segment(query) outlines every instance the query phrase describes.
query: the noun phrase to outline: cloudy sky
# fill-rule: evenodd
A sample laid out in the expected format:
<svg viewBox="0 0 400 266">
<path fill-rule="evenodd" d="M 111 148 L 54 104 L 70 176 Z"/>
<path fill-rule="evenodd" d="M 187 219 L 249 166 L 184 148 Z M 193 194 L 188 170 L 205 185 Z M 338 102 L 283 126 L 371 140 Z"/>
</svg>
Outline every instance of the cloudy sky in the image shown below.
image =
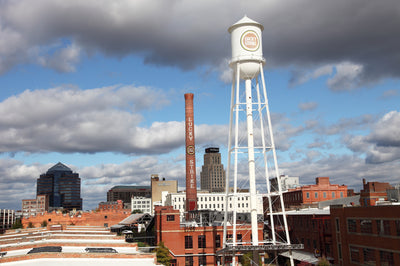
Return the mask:
<svg viewBox="0 0 400 266">
<path fill-rule="evenodd" d="M 400 4 L 398 0 L 366 1 L 362 0 L 230 1 L 179 1 L 33 0 L 0 0 L 0 208 L 21 209 L 21 199 L 34 198 L 36 194 L 36 178 L 59 161 L 81 174 L 84 209 L 94 209 L 99 201 L 106 200 L 106 191 L 115 185 L 149 185 L 150 174 L 157 174 L 169 180 L 178 179 L 179 187 L 184 188 L 184 93 L 194 92 L 198 178 L 205 148 L 211 145 L 219 145 L 225 163 L 231 82 L 231 74 L 228 64 L 231 54 L 228 27 L 246 15 L 264 25 L 263 50 L 266 60 L 265 75 L 281 173 L 300 177 L 301 184 L 313 184 L 316 176 L 329 176 L 333 184 L 344 184 L 359 191 L 363 179 L 400 184 Z"/>
</svg>

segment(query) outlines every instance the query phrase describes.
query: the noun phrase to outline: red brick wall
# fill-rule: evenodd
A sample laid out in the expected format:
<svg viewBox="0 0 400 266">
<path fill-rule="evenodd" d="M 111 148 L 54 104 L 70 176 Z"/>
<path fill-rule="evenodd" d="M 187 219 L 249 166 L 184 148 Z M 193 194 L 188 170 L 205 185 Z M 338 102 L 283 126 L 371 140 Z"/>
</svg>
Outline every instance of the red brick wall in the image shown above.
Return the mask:
<svg viewBox="0 0 400 266">
<path fill-rule="evenodd" d="M 396 223 L 400 223 L 400 205 L 391 205 L 387 206 L 350 207 L 337 207 L 331 208 L 332 237 L 334 245 L 334 253 L 335 263 L 339 266 L 339 247 L 342 255 L 341 265 L 364 265 L 363 247 L 373 251 L 376 261 L 375 265 L 380 265 L 380 251 L 392 252 L 394 261 L 392 265 L 400 265 L 400 227 L 396 228 Z M 359 251 L 359 262 L 355 263 L 351 261 L 350 246 Z M 379 221 L 384 221 L 388 223 L 389 227 L 387 233 L 378 232 L 378 227 Z M 349 225 L 350 221 L 355 221 L 354 232 L 349 232 Z M 370 226 L 371 232 L 363 232 L 362 226 L 365 230 L 366 220 Z"/>
<path fill-rule="evenodd" d="M 88 212 L 84 212 L 78 215 L 69 216 L 69 214 L 55 213 L 55 212 L 36 215 L 35 217 L 23 218 L 22 223 L 25 229 L 31 221 L 34 227 L 41 227 L 42 222 L 45 221 L 47 222 L 48 226 L 53 225 L 61 224 L 62 225 L 69 225 L 92 226 L 105 226 L 107 223 L 107 227 L 117 224 L 130 215 L 130 211 L 124 211 L 110 211 Z"/>
<path fill-rule="evenodd" d="M 216 251 L 222 248 L 223 242 L 223 226 L 193 227 L 180 227 L 179 215 L 179 211 L 172 208 L 172 206 L 165 207 L 155 206 L 155 224 L 156 228 L 157 244 L 162 241 L 176 257 L 174 257 L 177 261 L 177 265 L 185 265 L 185 258 L 181 255 L 193 254 L 194 265 L 199 265 L 199 254 L 210 254 L 206 257 L 207 265 L 216 265 L 216 256 L 214 255 Z M 242 234 L 242 242 L 251 242 L 251 228 L 250 223 L 246 225 L 238 225 L 236 234 Z M 189 249 L 185 249 L 185 236 L 192 236 L 193 244 L 193 248 Z M 198 243 L 198 238 L 201 234 L 206 237 L 206 244 L 205 248 L 199 248 Z M 262 240 L 263 234 L 263 225 L 259 224 L 258 236 L 259 240 Z M 218 234 L 220 237 L 220 247 L 216 247 L 215 239 Z M 232 227 L 228 227 L 227 234 L 232 234 Z"/>
</svg>

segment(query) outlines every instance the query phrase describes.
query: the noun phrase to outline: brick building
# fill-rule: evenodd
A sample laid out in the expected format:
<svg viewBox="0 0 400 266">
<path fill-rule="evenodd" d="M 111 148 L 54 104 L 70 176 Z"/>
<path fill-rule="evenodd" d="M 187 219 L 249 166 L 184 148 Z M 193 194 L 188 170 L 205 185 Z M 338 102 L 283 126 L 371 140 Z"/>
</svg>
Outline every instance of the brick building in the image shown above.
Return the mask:
<svg viewBox="0 0 400 266">
<path fill-rule="evenodd" d="M 223 244 L 223 226 L 181 226 L 179 214 L 179 210 L 174 210 L 172 206 L 155 206 L 155 219 L 156 241 L 157 244 L 162 241 L 169 250 L 172 257 L 172 265 L 217 265 L 217 260 L 216 251 L 222 248 Z M 237 238 L 238 242 L 243 242 L 243 246 L 247 243 L 251 242 L 251 224 L 243 224 L 237 227 Z M 263 226 L 260 222 L 259 227 L 259 239 L 262 239 L 263 233 Z M 232 227 L 228 227 L 227 232 L 228 240 L 232 238 Z"/>
<path fill-rule="evenodd" d="M 330 200 L 347 197 L 347 186 L 343 185 L 331 184 L 328 177 L 316 177 L 316 185 L 307 185 L 292 189 L 289 189 L 288 192 L 284 193 L 283 196 L 285 207 L 286 208 L 296 207 L 295 208 L 315 205 L 319 202 L 323 201 Z"/>
<path fill-rule="evenodd" d="M 27 217 L 34 216 L 37 214 L 43 214 L 47 211 L 49 210 L 49 196 L 47 195 L 37 195 L 36 199 L 26 199 L 22 200 L 22 213 L 23 217 Z"/>
<path fill-rule="evenodd" d="M 48 226 L 55 225 L 59 225 L 66 226 L 70 225 L 89 226 L 98 226 L 109 227 L 118 223 L 130 215 L 130 210 L 111 210 L 95 212 L 77 212 L 73 214 L 72 213 L 50 212 L 52 213 L 37 214 L 36 216 L 26 217 L 22 218 L 21 222 L 26 229 L 30 222 L 32 223 L 33 227 L 41 227 L 43 222 L 46 221 Z"/>
<path fill-rule="evenodd" d="M 98 208 L 98 209 L 102 211 L 113 210 L 123 210 L 124 208 L 124 204 L 122 200 L 116 200 L 118 201 L 104 202 L 100 202 Z"/>
<path fill-rule="evenodd" d="M 291 241 L 296 244 L 304 244 L 304 249 L 299 251 L 293 251 L 293 256 L 295 260 L 311 263 L 317 261 L 317 258 L 322 256 L 326 258 L 331 262 L 333 262 L 333 252 L 332 231 L 329 207 L 323 209 L 313 208 L 309 208 L 298 210 L 287 211 L 287 221 L 290 233 Z"/>
<path fill-rule="evenodd" d="M 400 265 L 400 205 L 385 205 L 381 206 L 369 206 L 353 207 L 331 206 L 332 237 L 334 254 L 335 261 L 335 265 Z"/>
<path fill-rule="evenodd" d="M 375 206 L 378 201 L 387 201 L 387 190 L 395 189 L 389 183 L 377 182 L 368 182 L 367 183 L 365 179 L 363 179 L 363 188 L 360 192 L 360 205 L 365 206 Z"/>
</svg>

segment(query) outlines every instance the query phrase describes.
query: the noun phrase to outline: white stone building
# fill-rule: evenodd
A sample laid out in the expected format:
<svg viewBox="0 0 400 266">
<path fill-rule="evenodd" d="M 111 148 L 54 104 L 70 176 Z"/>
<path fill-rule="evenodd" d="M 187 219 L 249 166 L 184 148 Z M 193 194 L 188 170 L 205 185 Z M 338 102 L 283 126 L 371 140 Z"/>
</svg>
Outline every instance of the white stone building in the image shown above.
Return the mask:
<svg viewBox="0 0 400 266">
<path fill-rule="evenodd" d="M 225 201 L 226 193 L 203 193 L 199 190 L 197 194 L 198 200 L 198 210 L 206 210 L 221 211 L 225 211 Z M 228 211 L 232 211 L 235 206 L 238 213 L 250 213 L 250 193 L 237 193 L 236 202 L 236 207 L 235 204 L 235 200 L 232 194 L 228 199 Z M 177 193 L 167 193 L 166 199 L 163 203 L 164 206 L 173 206 L 174 209 L 179 210 L 182 218 L 185 211 L 185 206 L 186 192 L 179 192 Z M 257 195 L 257 214 L 263 214 L 263 210 L 262 195 Z"/>
<path fill-rule="evenodd" d="M 141 213 L 147 213 L 152 215 L 153 213 L 152 202 L 151 198 L 141 197 L 132 197 L 131 200 L 131 211 L 135 210 L 139 210 L 143 212 Z"/>
</svg>

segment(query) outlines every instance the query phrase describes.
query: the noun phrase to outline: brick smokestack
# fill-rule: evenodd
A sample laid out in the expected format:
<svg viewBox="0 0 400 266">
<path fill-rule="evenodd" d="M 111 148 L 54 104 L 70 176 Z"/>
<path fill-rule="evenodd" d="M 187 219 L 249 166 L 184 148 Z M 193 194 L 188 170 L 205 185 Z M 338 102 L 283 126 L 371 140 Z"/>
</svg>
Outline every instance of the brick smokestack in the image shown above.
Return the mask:
<svg viewBox="0 0 400 266">
<path fill-rule="evenodd" d="M 190 211 L 197 210 L 197 198 L 196 175 L 195 145 L 194 122 L 193 99 L 194 95 L 192 93 L 188 93 L 184 95 L 185 99 L 185 132 L 186 154 L 186 211 Z"/>
</svg>

